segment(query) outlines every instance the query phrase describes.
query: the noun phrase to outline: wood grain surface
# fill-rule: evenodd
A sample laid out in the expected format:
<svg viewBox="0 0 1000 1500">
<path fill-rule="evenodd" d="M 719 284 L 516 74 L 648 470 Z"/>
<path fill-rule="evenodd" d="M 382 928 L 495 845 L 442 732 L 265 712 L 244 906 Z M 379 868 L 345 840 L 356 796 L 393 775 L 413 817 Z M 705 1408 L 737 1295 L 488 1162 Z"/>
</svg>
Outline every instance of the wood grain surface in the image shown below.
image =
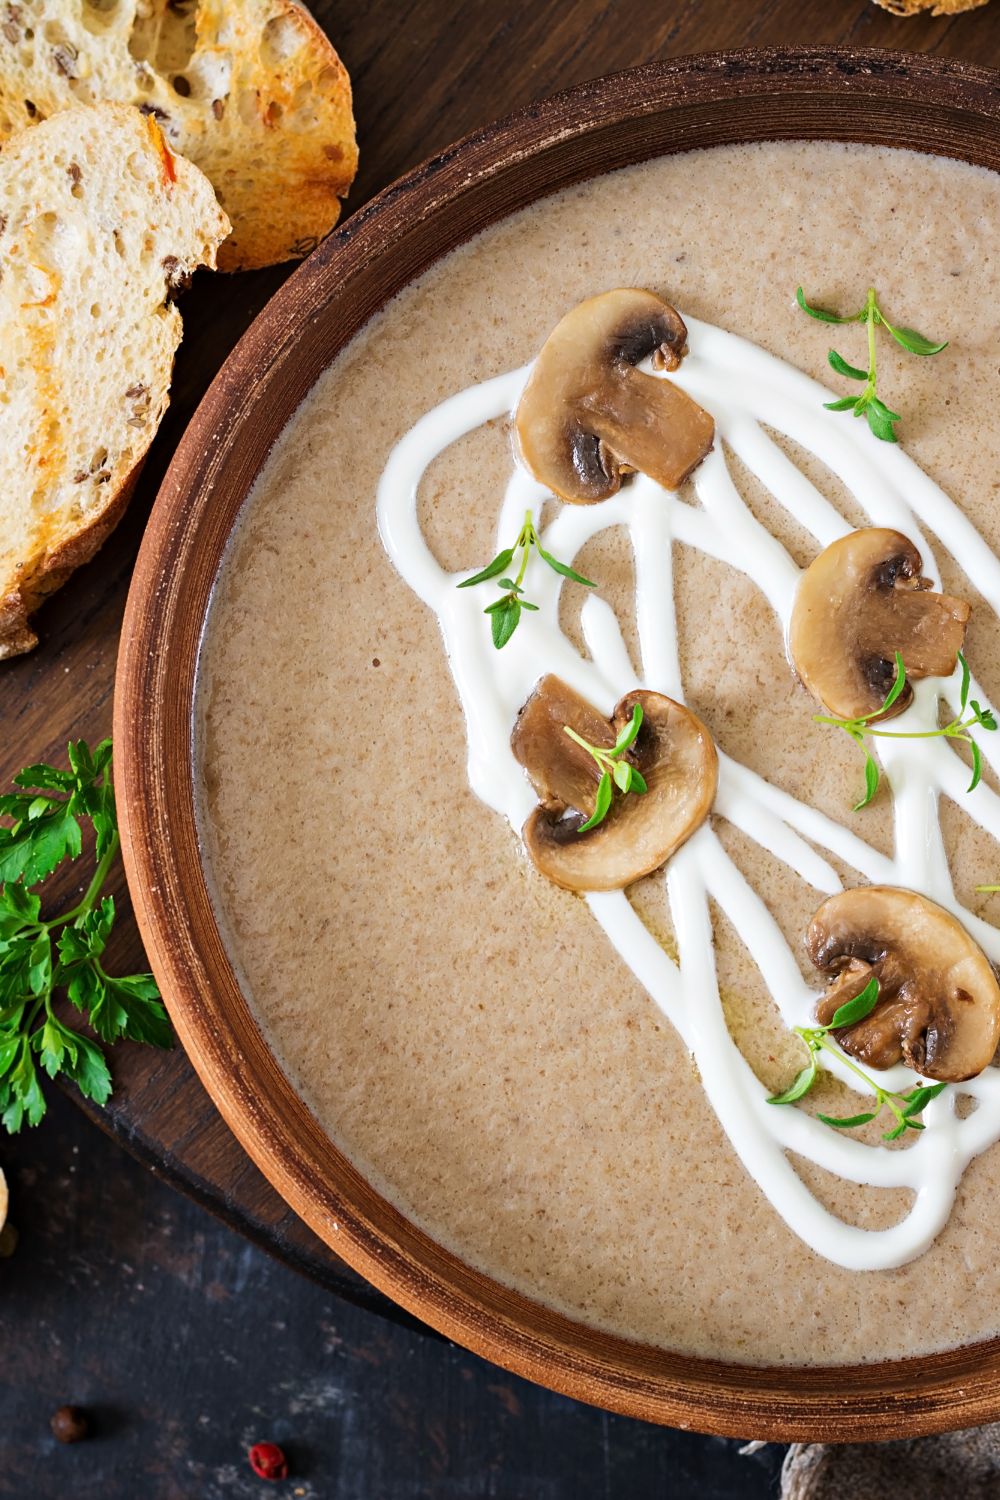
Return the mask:
<svg viewBox="0 0 1000 1500">
<path fill-rule="evenodd" d="M 361 147 L 361 171 L 348 205 L 352 212 L 400 173 L 474 127 L 554 90 L 607 71 L 655 59 L 722 47 L 792 43 L 901 47 L 1000 66 L 1000 1 L 966 16 L 897 20 L 863 0 L 679 0 L 653 8 L 636 0 L 597 4 L 576 0 L 421 0 L 412 6 L 380 0 L 360 6 L 327 1 L 312 7 L 352 71 Z M 69 736 L 99 738 L 110 731 L 112 683 L 124 600 L 136 551 L 158 484 L 188 419 L 230 349 L 288 272 L 286 268 L 225 278 L 200 275 L 182 305 L 187 333 L 177 363 L 173 403 L 148 461 L 126 521 L 97 558 L 45 607 L 38 620 L 42 643 L 33 654 L 0 667 L 1 776 L 43 756 L 59 757 Z M 355 1301 L 398 1315 L 390 1304 L 331 1254 L 270 1188 L 220 1120 L 180 1049 L 164 1057 L 128 1044 L 115 1050 L 116 1094 L 101 1122 L 159 1173 L 281 1256 Z M 141 965 L 141 949 L 119 874 L 122 911 L 110 958 L 125 969 Z"/>
</svg>

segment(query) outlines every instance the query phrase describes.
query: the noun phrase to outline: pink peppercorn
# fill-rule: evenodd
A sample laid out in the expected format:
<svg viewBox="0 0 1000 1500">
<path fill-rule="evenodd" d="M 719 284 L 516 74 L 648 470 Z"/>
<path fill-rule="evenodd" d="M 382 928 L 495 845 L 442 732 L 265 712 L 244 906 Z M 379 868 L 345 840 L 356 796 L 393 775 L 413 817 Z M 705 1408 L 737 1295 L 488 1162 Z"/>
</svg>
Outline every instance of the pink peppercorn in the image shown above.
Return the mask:
<svg viewBox="0 0 1000 1500">
<path fill-rule="evenodd" d="M 261 1442 L 255 1444 L 249 1449 L 248 1458 L 254 1473 L 259 1477 L 266 1480 L 280 1480 L 288 1477 L 288 1463 L 283 1450 L 277 1445 L 271 1442 Z"/>
</svg>

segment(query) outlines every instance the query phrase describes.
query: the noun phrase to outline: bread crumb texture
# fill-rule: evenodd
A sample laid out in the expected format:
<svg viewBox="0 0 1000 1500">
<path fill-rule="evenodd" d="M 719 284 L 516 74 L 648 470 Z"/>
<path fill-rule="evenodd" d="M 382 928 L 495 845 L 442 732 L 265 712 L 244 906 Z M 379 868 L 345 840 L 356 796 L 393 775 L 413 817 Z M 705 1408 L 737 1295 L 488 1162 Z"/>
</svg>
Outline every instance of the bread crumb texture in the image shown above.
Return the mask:
<svg viewBox="0 0 1000 1500">
<path fill-rule="evenodd" d="M 875 0 L 883 9 L 897 16 L 906 17 L 929 11 L 932 16 L 951 15 L 975 9 L 987 4 L 989 0 Z"/>
<path fill-rule="evenodd" d="M 358 165 L 349 77 L 334 48 L 309 13 L 294 0 L 0 0 L 0 138 L 74 103 L 111 100 L 135 104 L 158 120 L 169 146 L 196 162 L 211 180 L 234 230 L 219 252 L 219 267 L 228 270 L 258 267 L 306 255 L 335 224 Z"/>
<path fill-rule="evenodd" d="M 204 173 L 170 149 L 157 123 L 130 105 L 109 103 L 71 108 L 11 137 L 0 153 L 0 552 L 0 660 L 37 644 L 27 618 L 36 606 L 97 550 L 124 508 L 135 476 L 167 405 L 172 365 L 183 327 L 170 297 L 198 265 L 212 266 L 229 224 Z"/>
</svg>

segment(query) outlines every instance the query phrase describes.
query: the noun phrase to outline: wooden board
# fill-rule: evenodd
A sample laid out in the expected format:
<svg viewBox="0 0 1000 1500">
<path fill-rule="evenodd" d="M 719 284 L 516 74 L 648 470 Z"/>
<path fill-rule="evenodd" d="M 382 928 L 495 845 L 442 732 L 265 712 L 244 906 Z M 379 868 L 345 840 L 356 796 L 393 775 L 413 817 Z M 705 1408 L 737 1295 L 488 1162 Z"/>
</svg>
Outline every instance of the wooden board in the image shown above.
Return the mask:
<svg viewBox="0 0 1000 1500">
<path fill-rule="evenodd" d="M 353 211 L 397 175 L 467 131 L 546 93 L 601 73 L 662 57 L 747 44 L 802 43 L 903 47 L 1000 66 L 1000 0 L 966 16 L 898 20 L 864 0 L 680 0 L 655 8 L 636 0 L 419 0 L 414 6 L 379 0 L 361 6 L 321 0 L 312 9 L 335 41 L 353 77 L 363 165 L 349 205 Z M 127 519 L 98 557 L 43 609 L 38 621 L 42 642 L 36 652 L 0 667 L 1 778 L 34 759 L 60 757 L 69 736 L 96 740 L 110 732 L 112 684 L 124 600 L 139 538 L 166 464 L 197 402 L 234 343 L 288 272 L 281 269 L 212 279 L 202 273 L 181 304 L 187 333 L 177 363 L 173 403 L 147 463 Z M 225 1127 L 180 1049 L 164 1056 L 127 1044 L 114 1052 L 115 1096 L 101 1123 L 156 1171 L 260 1243 L 353 1301 L 404 1317 L 319 1242 L 260 1175 Z M 119 873 L 117 893 L 122 910 L 108 961 L 124 970 L 142 966 L 141 949 Z"/>
</svg>

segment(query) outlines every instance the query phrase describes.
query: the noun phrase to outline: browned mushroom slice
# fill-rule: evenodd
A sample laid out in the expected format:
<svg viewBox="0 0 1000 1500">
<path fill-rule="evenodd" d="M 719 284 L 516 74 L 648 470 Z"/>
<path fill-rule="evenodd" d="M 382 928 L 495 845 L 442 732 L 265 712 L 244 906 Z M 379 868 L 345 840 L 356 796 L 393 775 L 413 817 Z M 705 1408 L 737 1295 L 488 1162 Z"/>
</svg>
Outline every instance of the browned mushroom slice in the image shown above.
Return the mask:
<svg viewBox="0 0 1000 1500">
<path fill-rule="evenodd" d="M 875 1008 L 865 1019 L 835 1033 L 843 1050 L 870 1067 L 883 1070 L 902 1060 L 923 1077 L 954 1083 L 977 1075 L 991 1062 L 1000 1039 L 1000 986 L 989 960 L 955 917 L 925 896 L 903 889 L 875 886 L 849 890 L 827 899 L 815 914 L 805 941 L 812 962 L 832 980 L 815 1013 L 821 1024 L 829 1025 L 837 1009 L 862 991 L 873 975 L 879 980 L 879 999 Z"/>
<path fill-rule="evenodd" d="M 712 448 L 715 425 L 711 416 L 676 385 L 641 372 L 635 366 L 651 355 L 657 369 L 677 369 L 685 349 L 687 330 L 679 314 L 654 294 L 638 289 L 618 289 L 582 302 L 560 321 L 543 346 L 516 410 L 516 426 L 521 454 L 531 473 L 563 500 L 588 504 L 608 498 L 620 488 L 622 467 L 640 470 L 667 488 L 675 490 Z"/>
<path fill-rule="evenodd" d="M 660 694 L 637 690 L 620 699 L 609 722 L 562 680 L 552 674 L 541 679 L 520 713 L 511 738 L 514 752 L 541 800 L 524 825 L 523 836 L 529 855 L 540 872 L 562 888 L 578 891 L 618 890 L 661 866 L 706 818 L 714 800 L 718 773 L 717 751 L 706 727 L 685 707 Z M 567 725 L 596 747 L 612 748 L 620 730 L 631 721 L 636 703 L 643 709 L 642 725 L 628 757 L 646 781 L 647 793 L 616 795 L 606 819 L 587 833 L 577 831 L 593 811 L 600 773 L 594 759 L 564 732 Z"/>
<path fill-rule="evenodd" d="M 879 710 L 895 678 L 895 652 L 901 653 L 908 680 L 953 673 L 972 607 L 960 599 L 932 592 L 930 582 L 921 576 L 921 555 L 911 541 L 896 530 L 867 528 L 852 532 L 828 546 L 801 576 L 789 628 L 789 650 L 803 683 L 831 714 L 852 720 Z M 885 717 L 903 712 L 913 697 L 908 684 Z"/>
</svg>

